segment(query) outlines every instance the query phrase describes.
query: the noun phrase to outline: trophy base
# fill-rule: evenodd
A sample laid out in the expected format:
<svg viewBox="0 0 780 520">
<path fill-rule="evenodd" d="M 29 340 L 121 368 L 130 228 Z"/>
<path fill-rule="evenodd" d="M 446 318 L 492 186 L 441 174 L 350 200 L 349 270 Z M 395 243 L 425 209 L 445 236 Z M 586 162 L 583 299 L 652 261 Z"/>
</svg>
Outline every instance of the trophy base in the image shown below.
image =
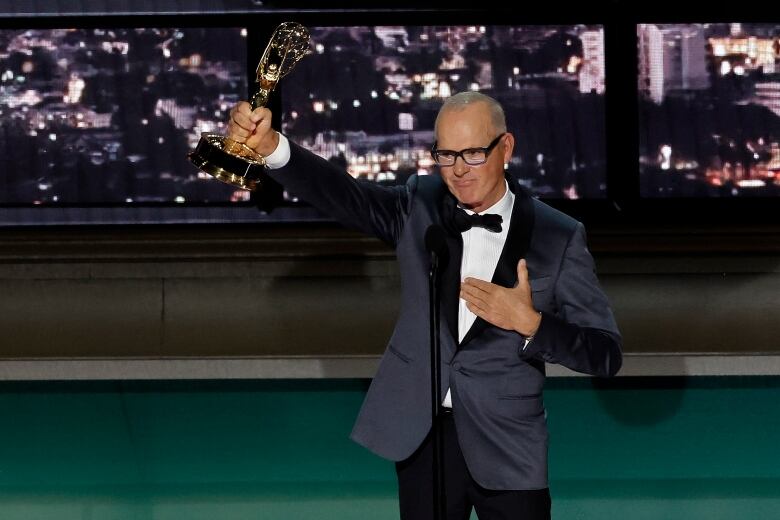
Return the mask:
<svg viewBox="0 0 780 520">
<path fill-rule="evenodd" d="M 189 153 L 188 157 L 193 164 L 202 171 L 225 183 L 240 189 L 251 191 L 256 191 L 260 186 L 264 174 L 263 167 L 265 163 L 264 158 L 242 143 L 237 142 L 220 134 L 203 132 L 195 150 Z"/>
</svg>

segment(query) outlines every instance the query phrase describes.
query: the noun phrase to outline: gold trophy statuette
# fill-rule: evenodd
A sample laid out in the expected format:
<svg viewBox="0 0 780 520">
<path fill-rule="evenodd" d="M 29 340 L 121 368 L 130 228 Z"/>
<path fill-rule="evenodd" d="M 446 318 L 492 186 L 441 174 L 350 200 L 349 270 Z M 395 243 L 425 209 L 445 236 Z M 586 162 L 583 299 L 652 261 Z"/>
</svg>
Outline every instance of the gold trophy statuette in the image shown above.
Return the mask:
<svg viewBox="0 0 780 520">
<path fill-rule="evenodd" d="M 188 154 L 190 161 L 201 170 L 221 181 L 241 189 L 254 191 L 260 186 L 265 158 L 244 144 L 217 133 L 203 132 L 196 149 Z M 309 32 L 304 26 L 293 22 L 284 22 L 276 28 L 258 64 L 256 72 L 257 91 L 251 100 L 252 109 L 265 106 L 273 89 L 281 78 L 287 75 L 308 52 L 309 46 Z"/>
</svg>

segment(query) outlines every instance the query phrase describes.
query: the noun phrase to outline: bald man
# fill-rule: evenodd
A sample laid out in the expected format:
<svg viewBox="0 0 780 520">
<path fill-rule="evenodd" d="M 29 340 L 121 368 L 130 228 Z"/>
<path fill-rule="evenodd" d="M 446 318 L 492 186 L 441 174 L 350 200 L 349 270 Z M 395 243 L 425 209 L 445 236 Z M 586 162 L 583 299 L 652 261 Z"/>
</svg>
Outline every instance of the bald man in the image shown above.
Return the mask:
<svg viewBox="0 0 780 520">
<path fill-rule="evenodd" d="M 241 102 L 232 109 L 228 135 L 266 157 L 269 174 L 289 191 L 345 225 L 370 233 L 396 248 L 402 281 L 401 312 L 351 434 L 354 440 L 375 453 L 396 462 L 401 520 L 428 520 L 433 517 L 428 308 L 427 278 L 431 261 L 424 242 L 426 230 L 435 223 L 445 230 L 447 259 L 442 273 L 441 320 L 442 419 L 447 519 L 468 519 L 473 507 L 481 520 L 518 519 L 549 519 L 551 507 L 547 471 L 548 432 L 542 394 L 546 363 L 557 363 L 579 372 L 612 377 L 622 365 L 621 338 L 609 304 L 598 282 L 582 224 L 539 201 L 505 175 L 504 166 L 512 156 L 515 139 L 507 130 L 503 109 L 494 99 L 474 91 L 449 97 L 437 115 L 432 153 L 440 175 L 412 176 L 404 186 L 388 187 L 354 180 L 348 173 L 296 145 L 271 128 L 271 111 Z"/>
</svg>

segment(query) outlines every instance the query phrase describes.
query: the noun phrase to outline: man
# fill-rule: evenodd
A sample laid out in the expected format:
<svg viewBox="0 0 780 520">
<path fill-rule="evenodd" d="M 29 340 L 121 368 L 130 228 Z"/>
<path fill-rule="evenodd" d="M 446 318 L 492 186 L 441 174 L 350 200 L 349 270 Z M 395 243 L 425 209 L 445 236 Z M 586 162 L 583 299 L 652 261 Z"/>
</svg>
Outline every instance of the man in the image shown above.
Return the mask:
<svg viewBox="0 0 780 520">
<path fill-rule="evenodd" d="M 270 128 L 270 111 L 241 103 L 232 109 L 229 135 L 267 157 L 270 175 L 290 191 L 345 224 L 373 234 L 396 248 L 402 280 L 402 302 L 399 318 L 353 429 L 352 438 L 374 452 L 396 462 L 402 520 L 432 519 L 430 383 L 427 278 L 430 264 L 423 237 L 433 223 L 446 229 L 447 258 L 442 277 L 442 384 L 445 448 L 444 461 L 448 519 L 467 519 L 473 506 L 481 520 L 550 518 L 547 472 L 547 428 L 542 396 L 546 362 L 557 363 L 578 371 L 601 376 L 613 376 L 621 366 L 621 339 L 606 298 L 598 284 L 582 225 L 539 201 L 505 177 L 504 166 L 512 156 L 514 137 L 507 132 L 503 110 L 495 100 L 477 92 L 456 94 L 443 104 L 436 121 L 433 156 L 440 168 L 440 176 L 413 176 L 404 186 L 386 187 L 356 181 L 342 170 L 288 141 Z"/>
</svg>

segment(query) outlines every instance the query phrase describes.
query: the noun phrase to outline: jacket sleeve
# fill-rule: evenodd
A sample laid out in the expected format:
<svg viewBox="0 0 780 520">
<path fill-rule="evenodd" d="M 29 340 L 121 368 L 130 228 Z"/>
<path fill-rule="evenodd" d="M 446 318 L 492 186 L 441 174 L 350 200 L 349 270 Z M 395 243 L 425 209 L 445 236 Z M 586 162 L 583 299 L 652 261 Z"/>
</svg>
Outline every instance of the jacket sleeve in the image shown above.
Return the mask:
<svg viewBox="0 0 780 520">
<path fill-rule="evenodd" d="M 331 217 L 348 227 L 354 228 L 375 236 L 393 246 L 397 245 L 408 212 L 411 199 L 411 192 L 416 183 L 416 176 L 413 176 L 407 184 L 402 186 L 382 186 L 372 182 L 358 181 L 341 168 L 290 141 L 291 153 L 290 160 L 285 167 L 266 171 L 272 178 L 284 186 L 288 192 L 309 203 L 327 216 Z"/>
<path fill-rule="evenodd" d="M 596 276 L 594 260 L 587 248 L 584 227 L 579 222 L 565 250 L 555 288 L 556 312 L 543 312 L 541 323 L 533 339 L 523 348 L 522 343 L 519 352 L 522 357 L 535 357 L 550 363 L 560 364 L 575 371 L 603 377 L 616 375 L 622 364 L 622 340 L 606 296 L 603 292 Z"/>
</svg>

